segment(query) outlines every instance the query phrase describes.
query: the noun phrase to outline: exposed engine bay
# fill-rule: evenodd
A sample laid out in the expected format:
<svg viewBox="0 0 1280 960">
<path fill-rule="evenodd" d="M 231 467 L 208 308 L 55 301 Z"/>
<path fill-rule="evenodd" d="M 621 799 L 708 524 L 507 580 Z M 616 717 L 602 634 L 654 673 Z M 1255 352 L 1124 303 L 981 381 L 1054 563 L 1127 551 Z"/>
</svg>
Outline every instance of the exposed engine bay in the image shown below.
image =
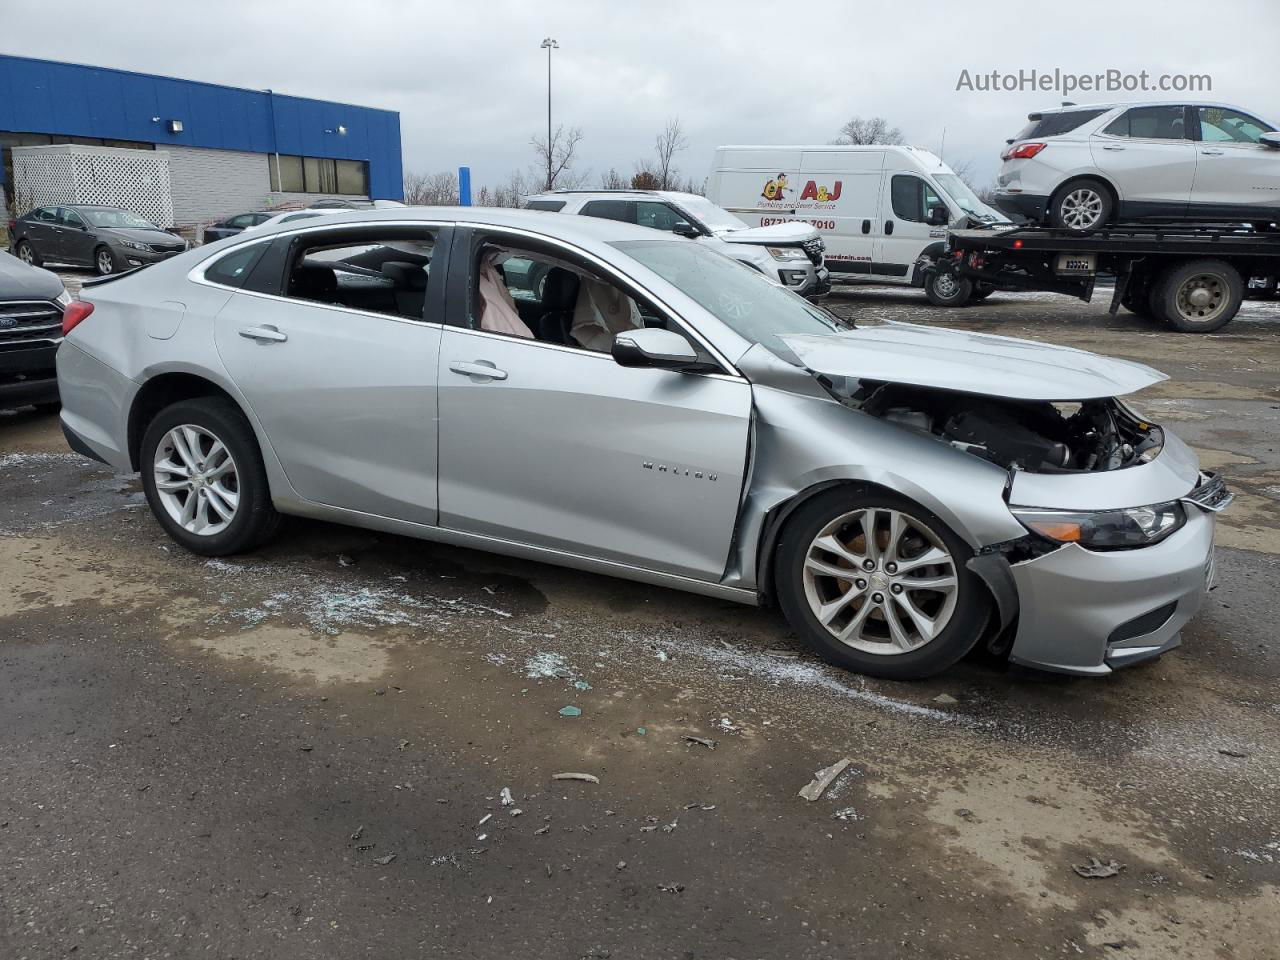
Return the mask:
<svg viewBox="0 0 1280 960">
<path fill-rule="evenodd" d="M 1165 444 L 1162 428 L 1143 420 L 1114 398 L 1100 398 L 1071 403 L 1000 398 L 917 386 L 861 380 L 844 381 L 850 389 L 840 390 L 842 378 L 820 378 L 826 388 L 846 406 L 931 436 L 1005 468 L 1044 473 L 1103 472 L 1152 461 Z"/>
</svg>

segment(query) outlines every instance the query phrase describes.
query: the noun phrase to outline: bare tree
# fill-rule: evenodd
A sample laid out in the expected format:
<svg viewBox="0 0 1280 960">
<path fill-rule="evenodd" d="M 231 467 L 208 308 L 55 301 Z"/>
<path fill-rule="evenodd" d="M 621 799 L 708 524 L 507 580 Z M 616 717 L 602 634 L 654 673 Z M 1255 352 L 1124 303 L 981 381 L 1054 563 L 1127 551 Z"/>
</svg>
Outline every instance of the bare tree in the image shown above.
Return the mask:
<svg viewBox="0 0 1280 960">
<path fill-rule="evenodd" d="M 457 174 L 448 171 L 431 174 L 408 172 L 404 178 L 404 202 L 409 205 L 457 205 L 459 201 L 459 186 Z"/>
<path fill-rule="evenodd" d="M 561 125 L 555 129 L 548 143 L 546 138 L 533 137 L 531 143 L 538 159 L 537 165 L 540 170 L 544 170 L 546 180 L 543 188 L 549 191 L 565 184 L 561 183 L 572 166 L 577 148 L 584 136 L 580 128 L 572 127 L 567 130 Z"/>
<path fill-rule="evenodd" d="M 901 129 L 891 126 L 883 117 L 875 117 L 864 119 L 858 116 L 853 116 L 840 128 L 839 135 L 833 142 L 834 144 L 857 145 L 885 144 L 894 145 L 903 143 L 904 139 Z"/>
<path fill-rule="evenodd" d="M 487 205 L 515 208 L 520 207 L 525 197 L 537 188 L 531 187 L 531 181 L 521 170 L 514 170 L 509 176 L 506 182 L 496 187 L 489 193 L 487 187 L 483 188 L 486 193 Z"/>
<path fill-rule="evenodd" d="M 687 148 L 688 144 L 678 117 L 673 117 L 667 121 L 665 128 L 660 132 L 655 141 L 656 165 L 654 172 L 658 177 L 662 190 L 670 189 L 678 174 L 673 162 L 676 153 Z"/>
<path fill-rule="evenodd" d="M 614 168 L 611 167 L 601 178 L 600 185 L 601 189 L 608 190 L 628 189 L 629 181 Z"/>
</svg>

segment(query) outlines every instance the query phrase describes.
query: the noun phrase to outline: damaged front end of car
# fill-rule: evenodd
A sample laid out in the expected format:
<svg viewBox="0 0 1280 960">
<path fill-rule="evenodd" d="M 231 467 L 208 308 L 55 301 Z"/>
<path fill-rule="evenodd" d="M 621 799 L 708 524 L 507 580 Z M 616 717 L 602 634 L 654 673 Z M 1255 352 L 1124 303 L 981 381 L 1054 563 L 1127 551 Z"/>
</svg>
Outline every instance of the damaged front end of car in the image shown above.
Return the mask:
<svg viewBox="0 0 1280 960">
<path fill-rule="evenodd" d="M 1027 341 L 902 324 L 886 324 L 833 335 L 788 336 L 782 339 L 830 401 L 898 430 L 892 446 L 912 455 L 895 473 L 949 511 L 975 548 L 968 567 L 988 585 L 999 613 L 987 642 L 1015 662 L 1066 673 L 1107 674 L 1115 667 L 1155 657 L 1179 643 L 1181 627 L 1197 612 L 1212 581 L 1214 515 L 1231 501 L 1221 478 L 1201 471 L 1194 453 L 1179 440 L 1119 398 L 1166 377 L 1145 365 Z M 997 535 L 987 509 L 988 489 L 967 479 L 975 470 L 974 459 L 1003 473 L 1000 508 L 1013 525 Z M 921 442 L 942 448 L 927 476 L 920 473 Z M 972 514 L 988 529 L 985 533 L 966 523 Z M 882 438 L 870 459 L 881 459 Z M 768 399 L 761 419 L 769 420 Z"/>
</svg>

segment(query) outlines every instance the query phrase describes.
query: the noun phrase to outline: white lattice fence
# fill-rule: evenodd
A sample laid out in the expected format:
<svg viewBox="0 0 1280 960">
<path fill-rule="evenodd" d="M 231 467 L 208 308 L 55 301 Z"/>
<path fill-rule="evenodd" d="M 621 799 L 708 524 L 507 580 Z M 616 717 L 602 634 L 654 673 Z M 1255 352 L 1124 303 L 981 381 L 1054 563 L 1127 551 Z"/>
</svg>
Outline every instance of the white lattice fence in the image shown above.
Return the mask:
<svg viewBox="0 0 1280 960">
<path fill-rule="evenodd" d="M 168 153 L 164 152 L 68 144 L 39 147 L 17 147 L 12 150 L 15 194 L 25 198 L 34 206 L 61 203 L 101 204 L 126 208 L 165 228 L 174 224 Z"/>
</svg>

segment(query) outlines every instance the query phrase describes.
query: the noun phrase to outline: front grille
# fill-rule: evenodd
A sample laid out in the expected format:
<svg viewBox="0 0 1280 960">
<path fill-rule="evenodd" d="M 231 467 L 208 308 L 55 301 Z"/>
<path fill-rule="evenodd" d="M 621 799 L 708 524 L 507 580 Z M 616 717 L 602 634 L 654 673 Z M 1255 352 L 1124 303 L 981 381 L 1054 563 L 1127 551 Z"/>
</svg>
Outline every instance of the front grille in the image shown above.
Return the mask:
<svg viewBox="0 0 1280 960">
<path fill-rule="evenodd" d="M 1182 499 L 1211 512 L 1218 512 L 1226 508 L 1233 501 L 1234 496 L 1228 489 L 1222 477 L 1216 473 L 1203 472 L 1200 484 L 1189 494 Z"/>
<path fill-rule="evenodd" d="M 172 253 L 181 252 L 184 248 L 183 243 L 152 243 L 148 245 L 152 251 L 158 253 Z"/>
<path fill-rule="evenodd" d="M 46 339 L 55 339 L 61 336 L 62 311 L 57 304 L 47 301 L 0 301 L 0 344 Z"/>
<path fill-rule="evenodd" d="M 802 244 L 803 249 L 810 260 L 815 266 L 822 263 L 825 244 L 821 237 L 817 237 L 806 241 Z"/>
</svg>

